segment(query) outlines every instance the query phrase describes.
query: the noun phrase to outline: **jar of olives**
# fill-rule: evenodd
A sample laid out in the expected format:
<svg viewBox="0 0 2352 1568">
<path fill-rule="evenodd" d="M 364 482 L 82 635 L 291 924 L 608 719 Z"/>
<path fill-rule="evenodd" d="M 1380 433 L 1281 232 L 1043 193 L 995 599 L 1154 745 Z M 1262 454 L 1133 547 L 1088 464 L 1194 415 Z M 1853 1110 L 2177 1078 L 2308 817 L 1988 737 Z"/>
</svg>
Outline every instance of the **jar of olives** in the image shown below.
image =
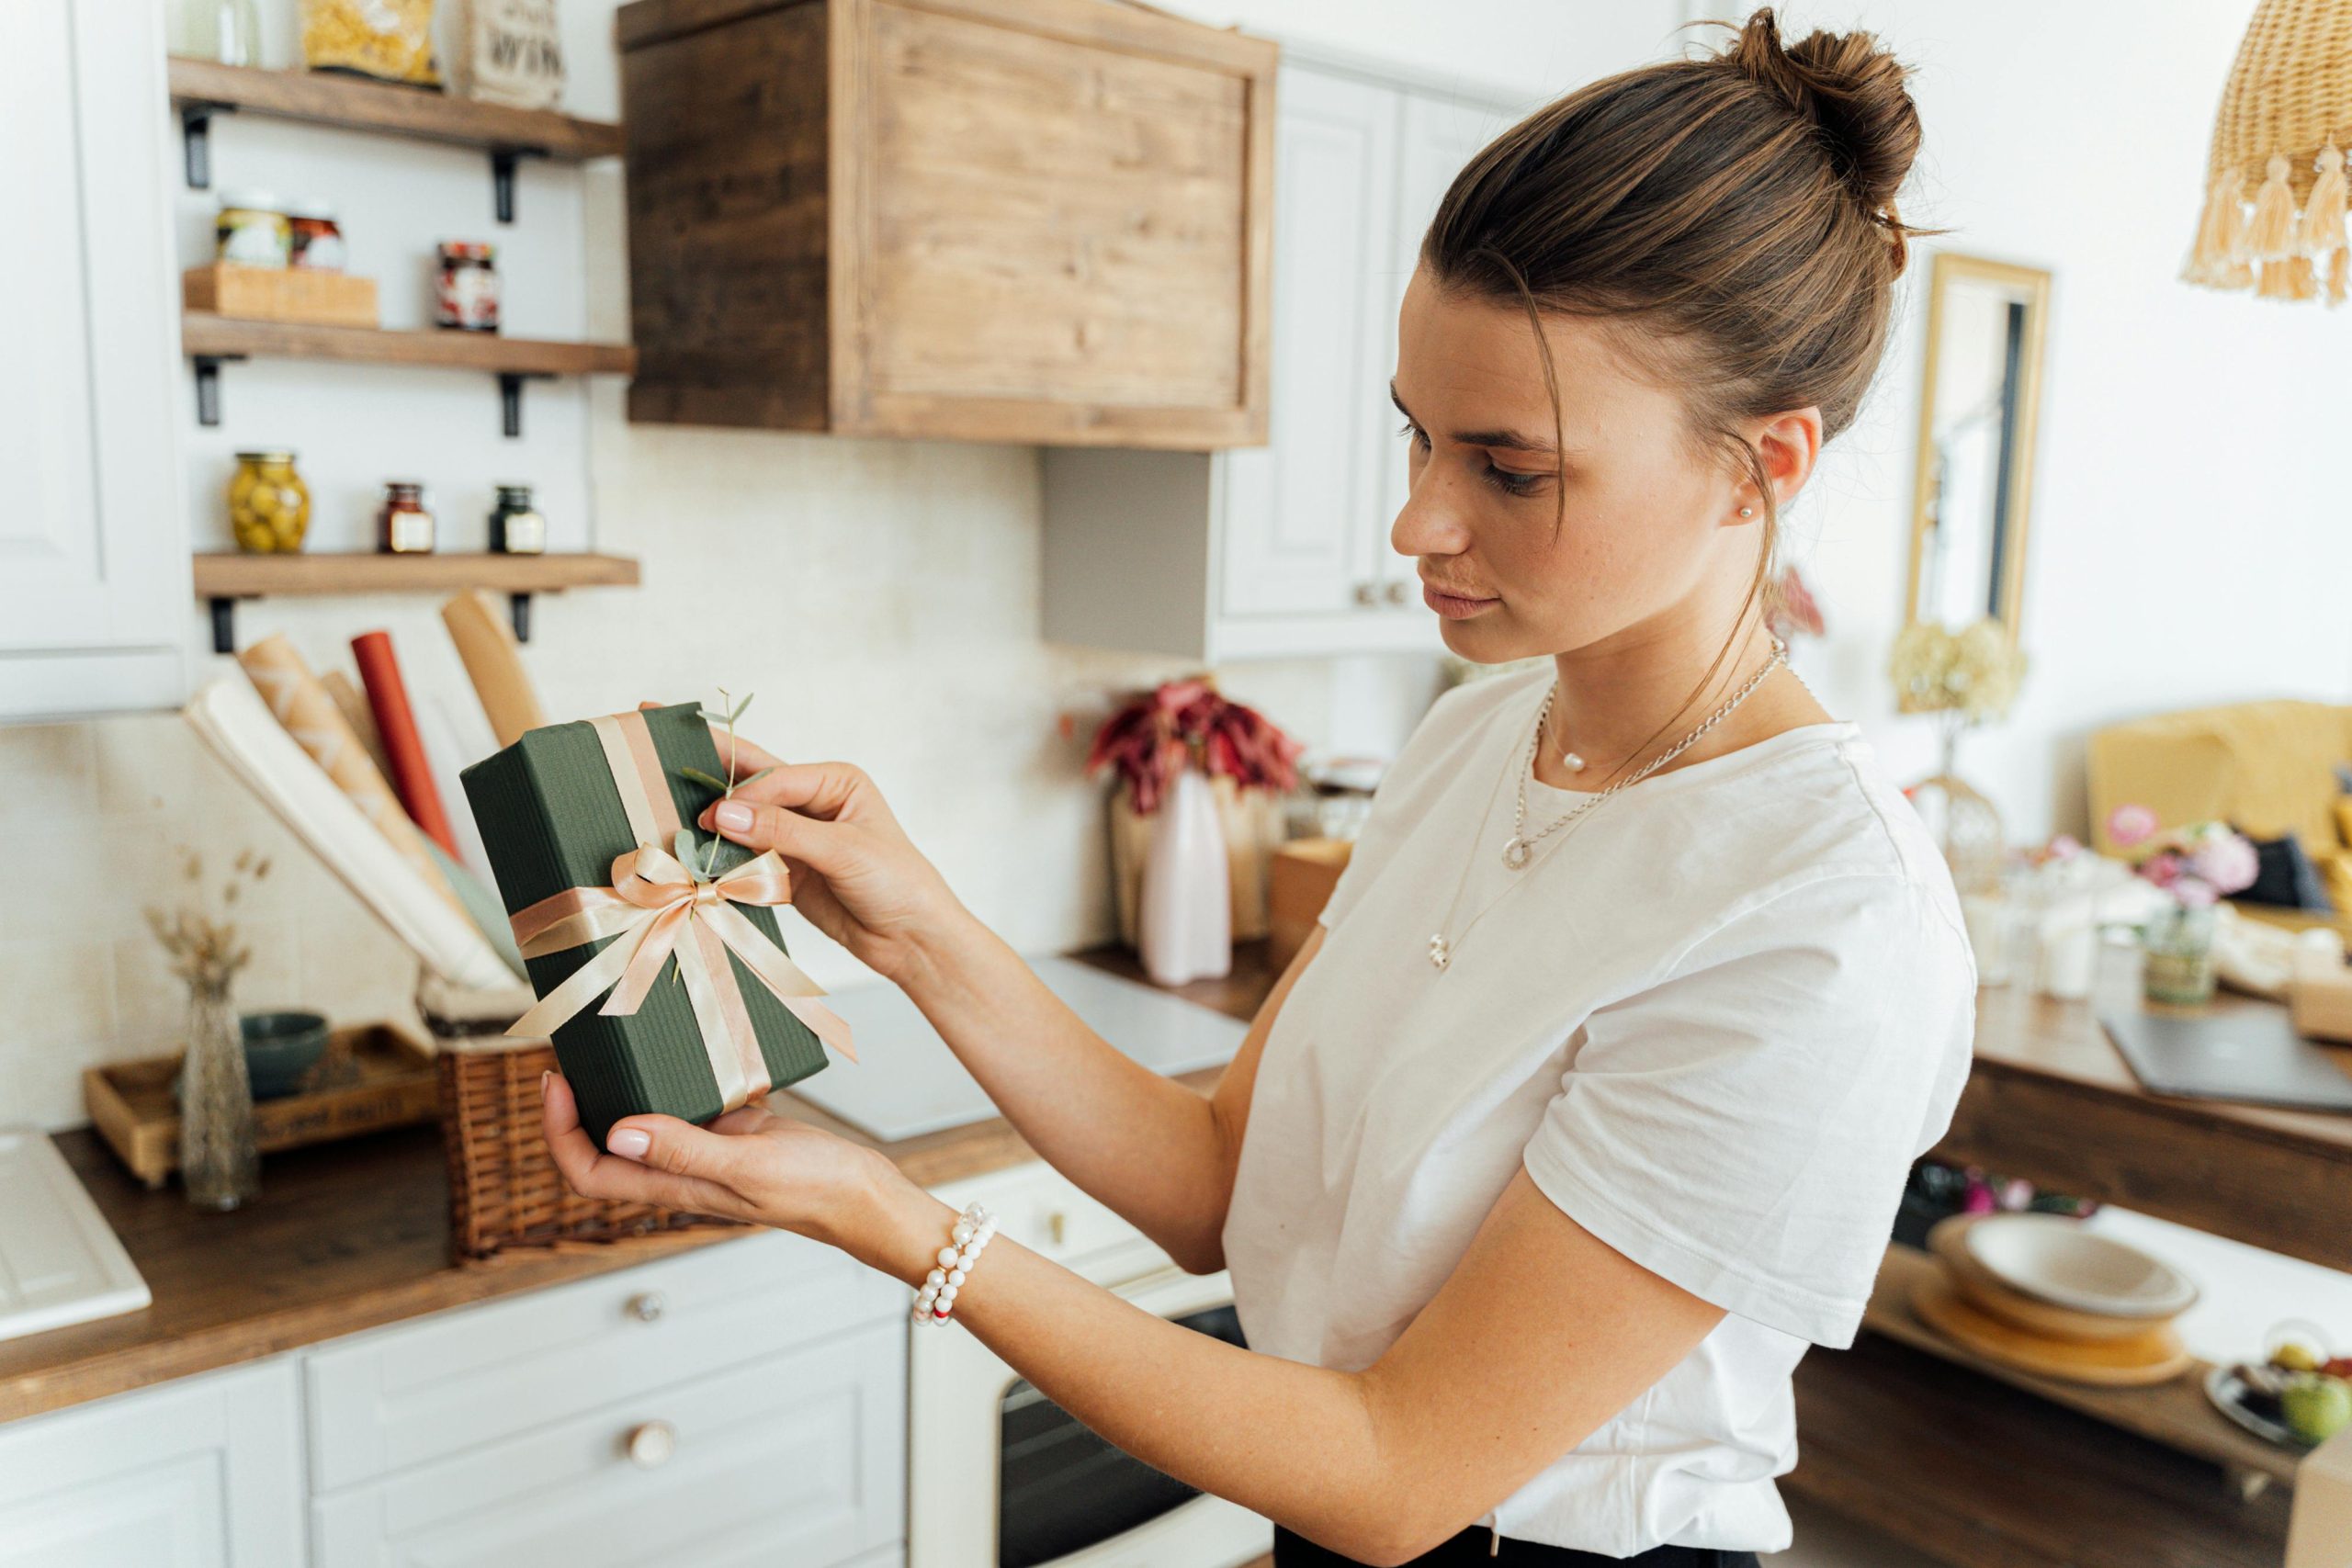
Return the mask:
<svg viewBox="0 0 2352 1568">
<path fill-rule="evenodd" d="M 286 451 L 244 451 L 237 454 L 237 468 L 228 486 L 227 498 L 232 530 L 239 548 L 253 553 L 295 552 L 301 547 L 310 516 L 311 498 L 306 485 L 294 468 L 295 454 Z"/>
</svg>

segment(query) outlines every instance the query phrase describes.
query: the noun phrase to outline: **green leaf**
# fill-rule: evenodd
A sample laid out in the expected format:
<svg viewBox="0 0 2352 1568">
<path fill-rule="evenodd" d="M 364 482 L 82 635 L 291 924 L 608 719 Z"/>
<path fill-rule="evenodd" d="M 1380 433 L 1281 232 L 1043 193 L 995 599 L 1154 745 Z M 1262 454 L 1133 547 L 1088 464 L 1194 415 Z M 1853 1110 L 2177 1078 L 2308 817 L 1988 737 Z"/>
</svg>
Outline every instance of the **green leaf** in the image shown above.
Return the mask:
<svg viewBox="0 0 2352 1568">
<path fill-rule="evenodd" d="M 736 788 L 741 789 L 776 771 L 776 766 L 772 766 L 762 769 L 737 783 Z"/>
<path fill-rule="evenodd" d="M 690 867 L 695 863 L 696 837 L 694 829 L 682 826 L 673 837 L 672 852 L 678 861 Z"/>
<path fill-rule="evenodd" d="M 728 716 L 728 720 L 730 724 L 739 719 L 753 699 L 753 694 L 747 694 L 741 700 L 736 703 Z"/>
<path fill-rule="evenodd" d="M 708 788 L 724 792 L 729 787 L 725 782 L 704 771 L 689 766 L 682 766 L 677 771 L 680 776 Z"/>
<path fill-rule="evenodd" d="M 721 725 L 729 722 L 729 716 L 725 712 L 713 709 L 706 705 L 697 708 L 698 716 L 707 722 Z"/>
</svg>

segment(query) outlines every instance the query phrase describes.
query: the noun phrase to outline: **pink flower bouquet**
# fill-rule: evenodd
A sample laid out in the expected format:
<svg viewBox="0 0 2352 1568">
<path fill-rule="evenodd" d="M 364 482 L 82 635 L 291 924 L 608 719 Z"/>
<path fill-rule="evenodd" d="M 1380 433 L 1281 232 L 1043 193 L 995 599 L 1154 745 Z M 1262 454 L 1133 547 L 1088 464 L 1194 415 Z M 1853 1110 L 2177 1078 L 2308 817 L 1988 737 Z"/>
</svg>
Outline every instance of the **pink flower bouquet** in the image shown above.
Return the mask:
<svg viewBox="0 0 2352 1568">
<path fill-rule="evenodd" d="M 2155 815 L 2143 806 L 2123 805 L 2111 813 L 2108 824 L 2109 838 L 2120 849 L 2146 849 L 2135 870 L 2141 877 L 2169 895 L 2184 908 L 2205 908 L 2253 885 L 2258 874 L 2258 855 L 2250 840 L 2222 822 L 2206 822 L 2160 832 Z"/>
<path fill-rule="evenodd" d="M 1297 786 L 1296 760 L 1305 748 L 1251 708 L 1222 697 L 1206 680 L 1196 678 L 1167 682 L 1128 703 L 1100 728 L 1090 747 L 1086 768 L 1091 774 L 1107 767 L 1116 770 L 1138 814 L 1150 815 L 1178 774 L 1196 757 L 1207 774 L 1232 776 L 1239 786 L 1286 792 Z"/>
</svg>

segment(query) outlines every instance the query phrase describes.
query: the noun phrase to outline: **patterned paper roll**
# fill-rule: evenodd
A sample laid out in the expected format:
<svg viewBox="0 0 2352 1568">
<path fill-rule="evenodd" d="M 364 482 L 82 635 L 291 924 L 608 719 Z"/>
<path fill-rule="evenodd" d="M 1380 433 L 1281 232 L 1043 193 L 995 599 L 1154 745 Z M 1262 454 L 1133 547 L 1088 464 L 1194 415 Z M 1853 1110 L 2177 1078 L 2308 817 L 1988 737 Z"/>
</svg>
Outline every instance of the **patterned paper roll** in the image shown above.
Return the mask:
<svg viewBox="0 0 2352 1568">
<path fill-rule="evenodd" d="M 330 695 L 284 635 L 277 633 L 246 648 L 238 658 L 271 713 L 428 886 L 457 908 L 456 898 L 401 803 Z"/>
<path fill-rule="evenodd" d="M 365 697 L 351 678 L 341 671 L 330 671 L 320 677 L 321 685 L 327 692 L 379 772 L 389 775 L 389 764 L 375 728 L 375 720 Z"/>
<path fill-rule="evenodd" d="M 414 823 L 454 860 L 458 851 L 406 691 L 389 633 L 378 629 L 352 638 L 351 646 L 401 802 Z"/>
</svg>

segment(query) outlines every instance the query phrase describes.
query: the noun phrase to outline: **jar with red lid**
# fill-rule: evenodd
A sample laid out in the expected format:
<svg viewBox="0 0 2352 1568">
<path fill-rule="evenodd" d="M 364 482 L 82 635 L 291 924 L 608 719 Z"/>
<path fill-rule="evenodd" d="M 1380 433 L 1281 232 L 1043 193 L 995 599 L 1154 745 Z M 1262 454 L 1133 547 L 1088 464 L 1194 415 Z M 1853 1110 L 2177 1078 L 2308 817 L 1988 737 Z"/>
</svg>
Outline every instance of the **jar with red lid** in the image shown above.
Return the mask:
<svg viewBox="0 0 2352 1568">
<path fill-rule="evenodd" d="M 483 242 L 443 242 L 439 247 L 439 272 L 436 288 L 436 321 L 444 329 L 494 333 L 500 329 L 500 284 L 494 263 L 494 247 Z"/>
</svg>

